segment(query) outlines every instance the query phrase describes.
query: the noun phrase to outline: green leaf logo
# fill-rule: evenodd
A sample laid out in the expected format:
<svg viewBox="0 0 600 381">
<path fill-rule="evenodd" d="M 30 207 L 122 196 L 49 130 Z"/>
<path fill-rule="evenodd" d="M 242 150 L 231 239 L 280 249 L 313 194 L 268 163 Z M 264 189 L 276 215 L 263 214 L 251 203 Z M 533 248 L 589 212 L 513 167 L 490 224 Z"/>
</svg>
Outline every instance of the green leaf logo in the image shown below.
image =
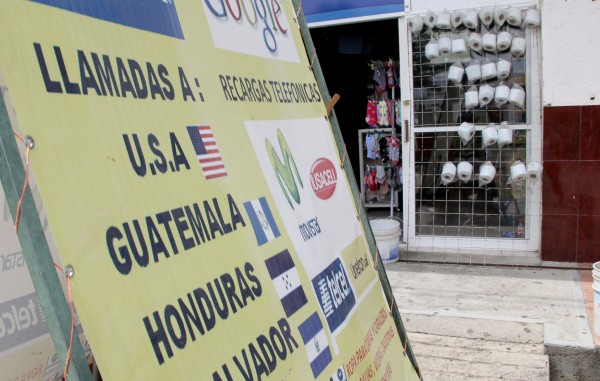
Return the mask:
<svg viewBox="0 0 600 381">
<path fill-rule="evenodd" d="M 279 157 L 275 149 L 269 140 L 265 138 L 265 145 L 278 182 L 291 208 L 294 209 L 294 206 L 291 201 L 290 196 L 293 198 L 296 204 L 300 204 L 300 195 L 297 181 L 302 189 L 303 185 L 295 162 L 288 145 L 280 129 L 277 129 L 277 136 L 282 156 L 282 158 Z"/>
</svg>

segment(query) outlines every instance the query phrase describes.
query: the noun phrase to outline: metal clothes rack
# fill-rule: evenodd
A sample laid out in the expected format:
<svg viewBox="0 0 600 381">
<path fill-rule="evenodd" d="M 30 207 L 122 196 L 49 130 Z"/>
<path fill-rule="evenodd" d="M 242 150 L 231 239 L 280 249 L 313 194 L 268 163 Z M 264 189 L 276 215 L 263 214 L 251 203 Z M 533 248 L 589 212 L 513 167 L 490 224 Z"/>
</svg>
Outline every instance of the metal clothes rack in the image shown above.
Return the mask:
<svg viewBox="0 0 600 381">
<path fill-rule="evenodd" d="M 367 129 L 363 129 L 359 130 L 359 139 L 360 171 L 360 175 L 362 184 L 361 187 L 361 194 L 366 198 L 366 196 L 363 178 L 364 178 L 364 156 L 363 158 L 364 147 L 363 143 L 364 141 L 363 134 L 371 132 L 381 132 L 388 133 L 393 136 L 397 135 L 394 121 L 389 128 Z M 372 60 L 367 65 L 374 71 L 377 67 L 382 69 L 390 66 L 394 67 L 400 63 L 390 58 L 386 61 L 376 60 L 377 61 Z M 398 191 L 392 189 L 390 192 L 390 200 L 389 205 L 391 218 L 394 214 L 394 207 L 398 207 L 399 198 L 394 199 L 394 193 Z M 368 203 L 366 199 L 363 199 L 364 207 L 378 207 L 383 205 L 380 203 Z M 394 101 L 395 97 L 396 86 L 391 87 L 391 100 Z M 374 100 L 383 99 L 383 97 L 379 98 L 374 94 Z M 386 207 L 387 203 L 385 203 Z"/>
</svg>

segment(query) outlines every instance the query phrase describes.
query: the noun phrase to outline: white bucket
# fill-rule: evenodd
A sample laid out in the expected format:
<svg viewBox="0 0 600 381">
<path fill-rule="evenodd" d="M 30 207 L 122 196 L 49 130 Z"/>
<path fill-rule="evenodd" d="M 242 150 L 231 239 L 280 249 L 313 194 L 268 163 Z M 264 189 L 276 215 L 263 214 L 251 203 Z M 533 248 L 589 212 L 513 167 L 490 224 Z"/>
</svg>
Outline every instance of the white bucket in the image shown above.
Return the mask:
<svg viewBox="0 0 600 381">
<path fill-rule="evenodd" d="M 594 333 L 596 336 L 600 336 L 600 280 L 594 279 L 594 282 L 592 286 L 594 290 L 594 314 L 593 318 L 594 326 Z"/>
<path fill-rule="evenodd" d="M 600 336 L 600 262 L 596 262 L 593 266 L 593 273 L 592 271 L 593 279 L 593 284 L 592 286 L 594 290 L 594 314 L 593 318 L 594 328 L 594 332 L 596 336 Z"/>
<path fill-rule="evenodd" d="M 383 263 L 386 264 L 395 262 L 399 260 L 400 246 L 399 241 L 401 230 L 400 224 L 398 221 L 390 219 L 376 219 L 369 221 L 375 238 L 377 247 Z"/>
</svg>

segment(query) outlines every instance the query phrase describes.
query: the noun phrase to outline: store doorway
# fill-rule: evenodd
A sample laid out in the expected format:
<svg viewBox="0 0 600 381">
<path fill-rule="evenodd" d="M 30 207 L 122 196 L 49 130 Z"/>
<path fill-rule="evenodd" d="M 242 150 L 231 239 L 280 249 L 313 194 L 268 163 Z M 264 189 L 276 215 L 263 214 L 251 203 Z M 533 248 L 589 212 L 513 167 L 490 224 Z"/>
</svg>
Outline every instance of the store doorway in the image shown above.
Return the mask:
<svg viewBox="0 0 600 381">
<path fill-rule="evenodd" d="M 395 103 L 399 104 L 400 94 L 400 80 L 398 64 L 399 54 L 399 40 L 398 19 L 389 19 L 343 25 L 313 28 L 311 34 L 330 95 L 339 94 L 341 98 L 334 108 L 356 180 L 360 187 L 363 204 L 371 215 L 392 216 L 402 218 L 403 205 L 402 188 L 402 140 L 400 132 L 401 117 L 397 117 L 399 109 Z M 370 100 L 375 107 L 382 100 L 386 100 L 389 121 L 373 123 L 373 115 L 368 116 L 368 105 Z M 368 176 L 372 177 L 370 185 L 366 184 Z"/>
</svg>

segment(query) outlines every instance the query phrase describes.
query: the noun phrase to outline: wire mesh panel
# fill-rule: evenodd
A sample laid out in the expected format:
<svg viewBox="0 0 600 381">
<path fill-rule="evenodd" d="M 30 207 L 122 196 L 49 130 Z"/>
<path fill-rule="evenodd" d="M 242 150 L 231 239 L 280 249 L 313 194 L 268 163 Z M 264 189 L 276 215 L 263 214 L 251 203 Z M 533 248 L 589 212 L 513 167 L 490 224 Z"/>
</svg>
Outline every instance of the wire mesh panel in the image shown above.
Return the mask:
<svg viewBox="0 0 600 381">
<path fill-rule="evenodd" d="M 525 238 L 526 193 L 524 180 L 509 182 L 511 165 L 517 160 L 525 162 L 526 154 L 527 130 L 516 130 L 514 134 L 513 144 L 500 148 L 496 146 L 481 149 L 482 139 L 479 133 L 467 145 L 462 145 L 456 131 L 421 133 L 415 133 L 415 169 L 416 231 L 417 235 L 433 235 L 494 238 Z M 469 178 L 463 181 L 456 176 L 450 183 L 444 184 L 441 177 L 442 169 L 447 162 L 457 165 L 464 161 L 472 166 L 472 172 Z M 482 185 L 479 175 L 482 165 L 487 162 L 491 163 L 497 173 L 489 184 Z"/>
<path fill-rule="evenodd" d="M 439 39 L 442 35 L 449 35 L 453 39 L 467 39 L 471 32 L 463 31 L 424 33 L 413 39 L 412 48 L 413 76 L 414 128 L 458 125 L 463 122 L 482 124 L 506 122 L 512 125 L 521 124 L 527 124 L 527 104 L 520 107 L 511 103 L 498 104 L 497 100 L 493 100 L 484 105 L 479 104 L 475 107 L 469 108 L 465 103 L 465 93 L 471 90 L 479 91 L 484 85 L 488 85 L 495 91 L 498 86 L 505 85 L 510 89 L 518 85 L 527 93 L 526 76 L 526 56 L 516 57 L 509 51 L 500 52 L 478 51 L 471 50 L 466 53 L 456 54 L 447 54 L 434 59 L 428 59 L 425 54 L 425 47 L 430 41 Z M 483 65 L 491 63 L 497 66 L 498 61 L 510 62 L 510 71 L 507 78 L 501 79 L 495 76 L 485 80 L 470 81 L 466 69 L 472 65 Z M 448 76 L 451 66 L 459 63 L 465 71 L 461 83 L 449 82 Z"/>
<path fill-rule="evenodd" d="M 505 25 L 500 28 L 469 30 L 463 26 L 451 31 L 426 30 L 412 39 L 412 61 L 415 186 L 415 235 L 420 236 L 434 236 L 521 239 L 527 238 L 527 185 L 525 180 L 512 181 L 510 177 L 512 164 L 527 161 L 531 138 L 529 109 L 527 93 L 528 54 L 517 54 L 508 49 L 500 52 L 468 49 L 461 52 L 432 55 L 426 46 L 432 42 L 462 40 L 467 44 L 472 34 L 509 32 L 512 36 L 526 38 L 521 28 Z M 511 129 L 512 138 L 510 142 L 499 145 L 482 137 L 483 130 L 491 124 L 498 128 L 501 124 Z M 452 181 L 443 181 L 442 174 L 444 166 L 448 162 L 455 166 L 463 162 L 471 164 L 472 172 L 468 179 L 460 180 L 457 175 Z M 510 92 L 513 88 L 522 90 L 523 99 L 503 99 L 496 90 L 501 85 Z M 459 126 L 465 122 L 474 125 L 476 131 L 472 139 L 466 141 L 458 135 Z M 493 167 L 496 173 L 488 184 L 478 175 L 485 163 Z M 469 76 L 471 65 L 481 71 L 485 64 L 487 68 L 493 67 L 493 76 L 485 68 L 483 77 Z M 465 70 L 461 78 L 451 74 L 452 66 Z M 475 91 L 476 104 L 467 98 Z"/>
</svg>

